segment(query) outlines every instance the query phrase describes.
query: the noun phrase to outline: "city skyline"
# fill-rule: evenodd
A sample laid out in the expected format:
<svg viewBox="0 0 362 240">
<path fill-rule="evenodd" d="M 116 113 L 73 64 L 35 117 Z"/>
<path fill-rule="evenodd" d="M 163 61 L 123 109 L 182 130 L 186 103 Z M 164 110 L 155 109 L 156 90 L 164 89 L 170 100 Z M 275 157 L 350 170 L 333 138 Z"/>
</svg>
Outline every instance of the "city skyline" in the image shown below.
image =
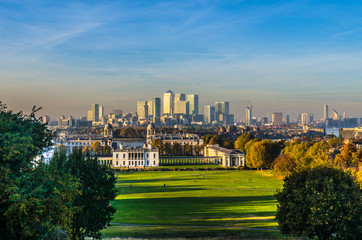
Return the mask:
<svg viewBox="0 0 362 240">
<path fill-rule="evenodd" d="M 253 115 L 262 117 L 269 113 L 269 119 L 273 112 L 282 112 L 294 119 L 299 113 L 312 112 L 316 120 L 323 118 L 323 105 L 327 104 L 341 114 L 346 111 L 347 116 L 361 116 L 362 86 L 360 79 L 362 72 L 359 65 L 362 59 L 361 42 L 357 40 L 362 36 L 361 17 L 362 2 L 354 1 L 343 3 L 333 1 L 323 4 L 312 1 L 260 1 L 251 3 L 240 1 L 219 2 L 171 1 L 116 2 L 80 1 L 47 2 L 37 1 L 1 1 L 0 6 L 0 47 L 0 101 L 16 111 L 29 112 L 34 105 L 44 108 L 39 115 L 48 115 L 55 119 L 61 115 L 85 116 L 90 104 L 97 103 L 108 109 L 121 109 L 125 112 L 135 111 L 135 102 L 143 98 L 147 101 L 155 96 L 161 97 L 167 89 L 199 95 L 199 109 L 218 101 L 230 101 L 230 112 L 235 114 L 235 119 L 244 120 L 249 98 L 254 103 Z"/>
</svg>

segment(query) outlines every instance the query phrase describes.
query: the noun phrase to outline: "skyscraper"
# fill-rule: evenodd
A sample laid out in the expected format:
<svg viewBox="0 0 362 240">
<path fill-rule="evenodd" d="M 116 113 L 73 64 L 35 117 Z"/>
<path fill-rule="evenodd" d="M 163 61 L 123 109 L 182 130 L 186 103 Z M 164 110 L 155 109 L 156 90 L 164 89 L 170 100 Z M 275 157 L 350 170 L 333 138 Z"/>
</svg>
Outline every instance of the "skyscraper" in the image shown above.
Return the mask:
<svg viewBox="0 0 362 240">
<path fill-rule="evenodd" d="M 252 108 L 250 107 L 246 107 L 246 126 L 250 126 L 251 125 L 252 117 Z"/>
<path fill-rule="evenodd" d="M 308 113 L 302 113 L 301 116 L 301 125 L 305 125 L 309 124 L 309 122 Z"/>
<path fill-rule="evenodd" d="M 188 94 L 186 97 L 186 99 L 189 103 L 189 115 L 199 115 L 199 102 L 198 95 Z"/>
<path fill-rule="evenodd" d="M 212 123 L 215 119 L 215 107 L 213 106 L 204 106 L 204 122 L 205 124 Z"/>
<path fill-rule="evenodd" d="M 148 108 L 147 101 L 137 101 L 137 110 L 138 118 L 139 120 L 143 119 L 141 120 L 146 120 L 148 117 Z"/>
<path fill-rule="evenodd" d="M 328 106 L 326 103 L 324 106 L 324 120 L 328 119 L 329 118 L 328 111 Z"/>
<path fill-rule="evenodd" d="M 283 113 L 279 112 L 273 112 L 272 115 L 272 124 L 275 125 L 282 125 L 283 123 Z"/>
<path fill-rule="evenodd" d="M 95 122 L 99 122 L 99 105 L 97 104 L 92 104 L 92 121 Z"/>
<path fill-rule="evenodd" d="M 290 124 L 290 116 L 288 115 L 286 115 L 285 121 L 286 119 L 286 124 Z"/>
<path fill-rule="evenodd" d="M 219 102 L 215 102 L 215 112 L 216 114 L 221 113 L 225 114 L 226 115 L 230 114 L 229 113 L 229 102 L 221 101 Z"/>
<path fill-rule="evenodd" d="M 154 98 L 152 99 L 153 103 L 152 114 L 155 119 L 155 117 L 160 118 L 161 116 L 161 99 L 156 97 L 157 98 Z"/>
<path fill-rule="evenodd" d="M 170 90 L 169 90 L 165 93 L 164 94 L 163 109 L 163 113 L 166 114 L 171 115 L 173 114 L 174 104 L 174 93 Z"/>
<path fill-rule="evenodd" d="M 99 106 L 99 121 L 101 121 L 101 120 L 104 116 L 105 112 L 104 114 L 104 107 L 103 106 Z"/>
</svg>

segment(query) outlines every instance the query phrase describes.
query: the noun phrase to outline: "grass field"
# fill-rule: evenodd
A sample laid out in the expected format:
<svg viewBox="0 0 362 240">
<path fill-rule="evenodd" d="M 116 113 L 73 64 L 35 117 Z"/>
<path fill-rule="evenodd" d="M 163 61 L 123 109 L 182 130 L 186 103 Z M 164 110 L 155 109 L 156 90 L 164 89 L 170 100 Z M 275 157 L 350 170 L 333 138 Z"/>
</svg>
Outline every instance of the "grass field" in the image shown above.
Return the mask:
<svg viewBox="0 0 362 240">
<path fill-rule="evenodd" d="M 276 201 L 274 197 L 275 190 L 282 187 L 282 181 L 274 177 L 266 171 L 260 172 L 254 171 L 168 171 L 166 172 L 124 172 L 117 175 L 117 186 L 119 190 L 119 194 L 113 204 L 117 210 L 112 221 L 112 225 L 102 232 L 107 236 L 192 236 L 226 234 L 253 234 L 266 234 L 271 238 L 282 238 L 276 230 L 277 224 L 274 219 L 276 208 Z"/>
</svg>

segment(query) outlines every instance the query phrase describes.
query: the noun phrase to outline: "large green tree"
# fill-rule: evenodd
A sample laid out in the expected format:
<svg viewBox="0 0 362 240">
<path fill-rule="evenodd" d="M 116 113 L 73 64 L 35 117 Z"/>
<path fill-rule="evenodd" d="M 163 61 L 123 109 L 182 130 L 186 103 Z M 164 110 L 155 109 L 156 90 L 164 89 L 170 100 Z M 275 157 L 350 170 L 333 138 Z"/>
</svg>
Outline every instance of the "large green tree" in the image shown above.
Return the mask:
<svg viewBox="0 0 362 240">
<path fill-rule="evenodd" d="M 116 195 L 115 183 L 116 179 L 110 168 L 99 164 L 97 158 L 93 157 L 88 153 L 84 154 L 81 149 L 76 149 L 68 156 L 61 152 L 56 153 L 50 164 L 56 168 L 61 174 L 69 174 L 78 181 L 79 187 L 81 194 L 76 195 L 72 205 L 73 213 L 69 232 L 72 239 L 83 239 L 85 236 L 99 238 L 101 235 L 100 231 L 105 228 L 110 221 L 115 210 L 110 204 Z"/>
<path fill-rule="evenodd" d="M 245 146 L 247 143 L 249 141 L 253 139 L 254 139 L 253 135 L 252 135 L 249 133 L 245 133 L 240 136 L 239 136 L 235 142 L 235 149 L 238 149 L 242 151 L 245 151 Z"/>
<path fill-rule="evenodd" d="M 0 103 L 0 239 L 43 239 L 52 236 L 58 231 L 66 231 L 69 221 L 72 215 L 70 203 L 77 190 L 76 185 L 65 176 L 56 175 L 52 171 L 49 166 L 43 164 L 42 161 L 36 162 L 33 159 L 41 152 L 44 147 L 48 147 L 51 143 L 53 135 L 51 131 L 34 116 L 37 110 L 34 106 L 32 113 L 27 115 L 20 112 L 16 113 L 6 108 L 6 106 Z"/>
<path fill-rule="evenodd" d="M 350 174 L 342 171 L 324 166 L 319 166 L 312 169 L 307 169 L 299 171 L 295 171 L 284 180 L 283 190 L 278 190 L 276 196 L 278 203 L 276 218 L 278 222 L 281 233 L 299 236 L 317 237 L 322 240 L 333 239 L 359 239 L 362 233 L 362 195 L 358 185 Z"/>
</svg>

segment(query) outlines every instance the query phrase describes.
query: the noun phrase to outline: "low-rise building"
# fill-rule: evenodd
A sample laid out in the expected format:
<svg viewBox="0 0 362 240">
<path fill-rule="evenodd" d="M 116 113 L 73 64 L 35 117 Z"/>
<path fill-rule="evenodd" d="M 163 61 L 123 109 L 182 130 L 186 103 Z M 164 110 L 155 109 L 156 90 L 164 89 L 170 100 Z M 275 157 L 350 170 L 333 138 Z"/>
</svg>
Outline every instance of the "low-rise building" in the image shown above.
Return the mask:
<svg viewBox="0 0 362 240">
<path fill-rule="evenodd" d="M 204 157 L 218 157 L 220 158 L 218 162 L 223 166 L 226 167 L 232 167 L 245 166 L 245 156 L 244 152 L 241 151 L 236 149 L 228 149 L 220 147 L 218 144 L 209 144 L 204 147 Z"/>
<path fill-rule="evenodd" d="M 120 149 L 113 151 L 113 167 L 126 167 L 130 168 L 149 167 L 155 167 L 159 166 L 159 154 L 157 149 L 153 149 L 150 145 L 147 148 L 146 146 L 140 147 L 131 146 L 127 147 L 123 147 L 123 145 L 120 145 Z"/>
</svg>

